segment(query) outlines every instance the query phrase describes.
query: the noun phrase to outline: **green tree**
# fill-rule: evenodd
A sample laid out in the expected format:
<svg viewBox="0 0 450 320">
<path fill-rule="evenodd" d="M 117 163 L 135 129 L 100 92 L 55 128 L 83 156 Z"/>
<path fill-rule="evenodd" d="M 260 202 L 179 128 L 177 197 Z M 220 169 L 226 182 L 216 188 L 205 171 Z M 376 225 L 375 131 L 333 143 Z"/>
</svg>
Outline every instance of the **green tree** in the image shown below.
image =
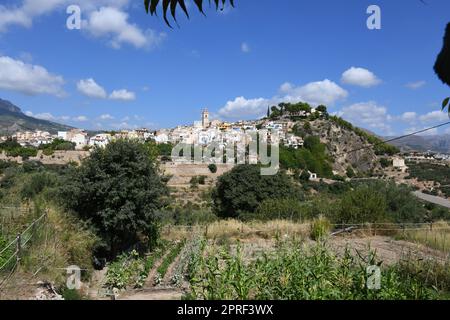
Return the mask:
<svg viewBox="0 0 450 320">
<path fill-rule="evenodd" d="M 255 165 L 238 165 L 231 170 L 220 177 L 219 178 L 213 191 L 212 196 L 216 213 L 223 218 L 235 218 L 244 213 L 254 213 L 262 201 L 269 199 L 300 199 L 302 195 L 299 189 L 288 176 L 284 172 L 280 172 L 272 176 L 262 176 L 260 172 L 260 167 Z"/>
<path fill-rule="evenodd" d="M 348 166 L 346 170 L 346 174 L 348 178 L 352 178 L 355 177 L 355 173 L 352 167 L 353 166 Z"/>
<path fill-rule="evenodd" d="M 371 188 L 367 185 L 363 185 L 352 191 L 347 192 L 342 198 L 339 210 L 339 216 L 336 220 L 341 223 L 355 223 L 378 222 L 386 222 L 386 217 L 387 205 L 385 196 L 380 192 Z"/>
<path fill-rule="evenodd" d="M 107 251 L 114 256 L 123 250 L 140 241 L 144 241 L 150 245 L 154 244 L 158 237 L 158 227 L 156 214 L 164 204 L 164 197 L 168 195 L 168 190 L 159 173 L 156 165 L 149 156 L 146 146 L 136 141 L 118 140 L 107 145 L 104 149 L 96 148 L 88 159 L 84 161 L 80 167 L 74 170 L 60 192 L 65 206 L 78 214 L 82 219 L 91 222 L 104 242 Z"/>
<path fill-rule="evenodd" d="M 215 172 L 216 174 L 218 169 L 216 164 L 210 164 L 209 163 L 208 168 L 210 171 L 210 172 L 214 174 Z"/>
<path fill-rule="evenodd" d="M 323 105 L 319 105 L 316 109 L 316 110 L 325 114 L 327 114 L 327 107 Z"/>
</svg>

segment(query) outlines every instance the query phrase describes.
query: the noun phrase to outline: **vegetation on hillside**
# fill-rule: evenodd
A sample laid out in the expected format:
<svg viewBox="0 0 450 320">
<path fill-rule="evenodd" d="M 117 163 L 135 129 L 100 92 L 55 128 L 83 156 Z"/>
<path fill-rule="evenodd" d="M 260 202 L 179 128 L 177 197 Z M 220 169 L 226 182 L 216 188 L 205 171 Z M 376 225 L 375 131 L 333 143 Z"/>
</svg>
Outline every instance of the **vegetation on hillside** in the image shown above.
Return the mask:
<svg viewBox="0 0 450 320">
<path fill-rule="evenodd" d="M 37 154 L 37 149 L 32 147 L 24 147 L 19 144 L 16 140 L 10 138 L 4 142 L 0 143 L 0 152 L 4 151 L 5 152 L 7 156 L 16 157 L 20 156 L 21 157 L 25 160 L 26 160 L 31 157 L 35 157 Z"/>
<path fill-rule="evenodd" d="M 408 166 L 409 178 L 415 178 L 419 181 L 433 181 L 439 184 L 440 186 L 435 188 L 442 192 L 446 197 L 450 197 L 450 166 L 446 165 L 437 164 L 429 163 L 418 163 L 410 162 L 406 165 Z"/>
<path fill-rule="evenodd" d="M 280 146 L 280 166 L 285 169 L 290 169 L 298 171 L 303 170 L 309 171 L 316 174 L 322 178 L 332 178 L 333 176 L 331 160 L 326 151 L 326 146 L 320 142 L 320 138 L 313 136 L 309 136 L 305 139 L 304 148 L 295 149 L 284 146 Z"/>
<path fill-rule="evenodd" d="M 42 150 L 44 155 L 51 155 L 56 151 L 66 151 L 75 150 L 76 144 L 59 138 L 56 138 L 58 139 L 54 139 L 51 143 L 39 146 L 39 149 Z"/>
<path fill-rule="evenodd" d="M 371 144 L 372 144 L 377 155 L 388 155 L 392 156 L 400 152 L 398 148 L 392 145 L 386 143 L 379 138 L 359 128 L 354 126 L 349 122 L 337 116 L 330 116 L 328 119 L 340 127 L 354 132 L 359 136 L 367 140 Z"/>
</svg>

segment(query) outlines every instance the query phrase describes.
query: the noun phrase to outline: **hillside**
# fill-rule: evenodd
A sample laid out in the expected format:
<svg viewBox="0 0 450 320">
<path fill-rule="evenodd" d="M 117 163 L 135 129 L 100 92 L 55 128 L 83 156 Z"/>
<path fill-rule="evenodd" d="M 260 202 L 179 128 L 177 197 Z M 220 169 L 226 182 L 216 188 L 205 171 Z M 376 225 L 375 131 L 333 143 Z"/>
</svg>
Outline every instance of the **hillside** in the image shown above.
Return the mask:
<svg viewBox="0 0 450 320">
<path fill-rule="evenodd" d="M 71 129 L 72 127 L 65 125 L 45 120 L 38 119 L 25 115 L 20 108 L 16 106 L 12 103 L 8 101 L 0 99 L 0 134 L 10 134 L 14 133 L 18 131 L 22 131 L 31 130 L 29 131 L 40 130 L 47 131 L 51 133 L 55 133 L 58 131 L 62 131 Z"/>
<path fill-rule="evenodd" d="M 381 169 L 378 157 L 374 147 L 364 148 L 371 145 L 367 138 L 348 128 L 342 126 L 331 120 L 319 119 L 310 122 L 312 134 L 320 137 L 321 142 L 325 144 L 329 153 L 334 161 L 333 165 L 333 170 L 338 172 L 342 175 L 345 175 L 347 169 L 350 167 L 356 172 L 365 173 Z"/>
<path fill-rule="evenodd" d="M 391 143 L 398 147 L 404 152 L 415 151 L 423 152 L 430 151 L 435 152 L 450 153 L 450 134 L 444 135 L 420 136 L 416 136 L 408 137 Z"/>
</svg>

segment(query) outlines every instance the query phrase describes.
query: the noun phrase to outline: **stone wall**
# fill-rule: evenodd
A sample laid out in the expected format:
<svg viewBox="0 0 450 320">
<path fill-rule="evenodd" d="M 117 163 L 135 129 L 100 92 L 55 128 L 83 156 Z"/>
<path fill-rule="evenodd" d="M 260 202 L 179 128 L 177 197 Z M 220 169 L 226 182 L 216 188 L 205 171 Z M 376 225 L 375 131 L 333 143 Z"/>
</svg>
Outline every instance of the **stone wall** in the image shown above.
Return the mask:
<svg viewBox="0 0 450 320">
<path fill-rule="evenodd" d="M 90 151 L 55 151 L 53 155 L 47 156 L 43 154 L 42 150 L 39 150 L 37 156 L 28 158 L 31 161 L 38 161 L 43 164 L 50 165 L 62 165 L 67 164 L 71 162 L 81 163 L 82 160 L 90 156 Z M 23 163 L 23 159 L 20 157 L 11 157 L 7 156 L 5 152 L 0 153 L 0 160 L 9 161 L 13 161 L 19 163 Z"/>
</svg>

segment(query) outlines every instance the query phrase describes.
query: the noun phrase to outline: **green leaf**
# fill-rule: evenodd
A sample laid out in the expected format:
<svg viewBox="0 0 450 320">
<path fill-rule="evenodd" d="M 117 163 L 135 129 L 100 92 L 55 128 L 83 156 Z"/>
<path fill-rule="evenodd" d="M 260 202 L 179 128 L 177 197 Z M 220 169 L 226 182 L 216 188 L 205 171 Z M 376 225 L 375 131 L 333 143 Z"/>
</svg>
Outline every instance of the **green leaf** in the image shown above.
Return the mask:
<svg viewBox="0 0 450 320">
<path fill-rule="evenodd" d="M 450 97 L 448 97 L 443 101 L 442 106 L 442 110 L 444 110 L 449 103 L 450 101 Z"/>
<path fill-rule="evenodd" d="M 163 16 L 166 23 L 171 29 L 172 27 L 169 22 L 167 18 L 167 13 L 169 6 L 171 2 L 171 0 L 163 0 Z"/>
<path fill-rule="evenodd" d="M 156 13 L 156 10 L 159 3 L 159 0 L 152 0 L 151 2 L 150 11 L 152 15 Z"/>
</svg>

